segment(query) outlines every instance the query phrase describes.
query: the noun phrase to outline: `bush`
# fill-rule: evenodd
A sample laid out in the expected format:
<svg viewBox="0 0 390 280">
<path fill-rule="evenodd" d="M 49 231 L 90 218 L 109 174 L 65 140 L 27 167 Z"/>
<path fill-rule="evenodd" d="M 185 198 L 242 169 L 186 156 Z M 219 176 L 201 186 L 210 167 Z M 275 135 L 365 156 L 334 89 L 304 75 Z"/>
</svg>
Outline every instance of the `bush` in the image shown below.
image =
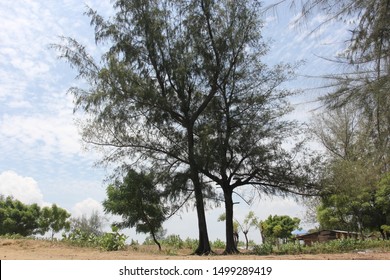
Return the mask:
<svg viewBox="0 0 390 280">
<path fill-rule="evenodd" d="M 25 238 L 31 239 L 35 239 L 35 237 L 33 236 L 26 237 L 20 234 L 11 234 L 7 233 L 9 234 L 0 235 L 0 238 L 9 239 L 27 239 Z"/>
<path fill-rule="evenodd" d="M 214 248 L 221 249 L 225 248 L 225 242 L 219 239 L 218 239 L 212 243 L 211 246 Z"/>
<path fill-rule="evenodd" d="M 262 243 L 264 244 L 254 246 L 253 252 L 258 255 L 268 255 L 273 253 L 273 245 L 270 243 Z"/>
<path fill-rule="evenodd" d="M 172 247 L 176 249 L 182 249 L 184 245 L 184 243 L 182 239 L 181 239 L 179 235 L 168 235 L 162 242 L 162 244 L 168 246 Z"/>
<path fill-rule="evenodd" d="M 390 249 L 390 241 L 382 240 L 365 240 L 345 239 L 340 240 L 333 240 L 328 242 L 318 243 L 314 243 L 310 246 L 304 246 L 297 243 L 289 243 L 280 245 L 278 248 L 269 243 L 264 244 L 255 246 L 253 252 L 258 255 L 281 254 L 321 254 L 342 253 L 351 252 L 357 250 L 375 249 L 376 248 L 387 251 Z"/>
<path fill-rule="evenodd" d="M 67 235 L 63 233 L 63 241 L 70 243 L 70 244 L 85 247 L 96 247 L 108 251 L 114 251 L 124 249 L 125 245 L 125 241 L 127 238 L 125 235 L 118 232 L 118 228 L 112 226 L 112 232 L 108 233 L 104 233 L 103 235 L 99 236 L 93 233 L 89 233 L 81 230 L 80 229 L 76 229 Z"/>
<path fill-rule="evenodd" d="M 277 251 L 277 254 L 286 255 L 295 255 L 299 254 L 303 252 L 303 247 L 299 243 L 295 243 L 292 242 L 288 243 L 281 245 Z"/>
<path fill-rule="evenodd" d="M 199 243 L 197 239 L 192 239 L 188 237 L 187 238 L 184 242 L 184 248 L 191 249 L 191 250 L 195 250 L 198 246 Z"/>
<path fill-rule="evenodd" d="M 114 251 L 121 250 L 125 248 L 125 242 L 127 238 L 124 234 L 120 234 L 118 231 L 118 228 L 114 227 L 112 227 L 112 232 L 110 233 L 105 233 L 100 237 L 98 237 L 98 242 L 100 246 L 101 249 L 108 251 Z"/>
</svg>

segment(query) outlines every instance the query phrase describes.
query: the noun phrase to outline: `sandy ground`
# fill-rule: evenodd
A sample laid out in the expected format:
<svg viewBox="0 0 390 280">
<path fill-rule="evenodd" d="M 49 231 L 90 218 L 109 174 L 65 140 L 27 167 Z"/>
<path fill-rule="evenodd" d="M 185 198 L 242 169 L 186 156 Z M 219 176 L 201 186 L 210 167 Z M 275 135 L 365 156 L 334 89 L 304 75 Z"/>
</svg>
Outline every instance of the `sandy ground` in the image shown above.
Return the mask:
<svg viewBox="0 0 390 280">
<path fill-rule="evenodd" d="M 3 260 L 132 260 L 173 260 L 177 259 L 184 260 L 225 260 L 243 260 L 248 259 L 253 260 L 257 259 L 270 260 L 390 260 L 390 252 L 382 252 L 370 250 L 339 254 L 329 254 L 307 255 L 260 256 L 247 254 L 243 254 L 231 256 L 216 255 L 208 256 L 197 256 L 191 255 L 191 251 L 187 250 L 180 250 L 171 254 L 167 254 L 167 251 L 160 252 L 153 246 L 140 246 L 136 249 L 131 247 L 121 251 L 111 252 L 100 251 L 99 249 L 76 247 L 57 242 L 44 241 L 40 240 L 24 240 L 0 239 L 0 259 Z"/>
</svg>

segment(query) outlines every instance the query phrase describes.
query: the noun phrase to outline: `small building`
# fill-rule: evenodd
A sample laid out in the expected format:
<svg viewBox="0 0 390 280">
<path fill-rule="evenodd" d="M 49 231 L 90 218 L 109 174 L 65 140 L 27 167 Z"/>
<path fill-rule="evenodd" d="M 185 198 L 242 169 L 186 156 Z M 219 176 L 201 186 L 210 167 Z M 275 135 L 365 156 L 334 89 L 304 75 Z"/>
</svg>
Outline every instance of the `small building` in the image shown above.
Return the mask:
<svg viewBox="0 0 390 280">
<path fill-rule="evenodd" d="M 345 231 L 337 230 L 322 230 L 315 232 L 296 236 L 296 240 L 303 241 L 304 244 L 309 246 L 316 242 L 325 242 L 338 239 L 344 239 L 351 238 L 358 239 L 359 235 L 358 233 Z"/>
</svg>

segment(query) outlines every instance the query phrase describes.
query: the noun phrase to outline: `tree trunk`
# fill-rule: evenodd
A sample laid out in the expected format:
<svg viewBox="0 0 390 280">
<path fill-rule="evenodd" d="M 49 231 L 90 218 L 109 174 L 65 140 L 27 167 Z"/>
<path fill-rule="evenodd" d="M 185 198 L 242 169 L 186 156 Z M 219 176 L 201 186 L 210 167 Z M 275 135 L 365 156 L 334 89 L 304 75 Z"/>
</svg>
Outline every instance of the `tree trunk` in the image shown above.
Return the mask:
<svg viewBox="0 0 390 280">
<path fill-rule="evenodd" d="M 207 255 L 211 253 L 211 249 L 207 229 L 207 225 L 205 215 L 204 203 L 203 198 L 202 185 L 199 178 L 199 174 L 194 154 L 194 144 L 193 126 L 191 121 L 187 127 L 188 154 L 191 175 L 191 179 L 193 183 L 195 196 L 197 213 L 198 219 L 199 241 L 198 247 L 193 254 L 202 255 Z"/>
<path fill-rule="evenodd" d="M 199 238 L 199 242 L 198 247 L 195 251 L 194 253 L 198 255 L 207 255 L 211 253 L 211 249 L 208 236 L 206 220 L 205 215 L 204 205 L 202 191 L 199 187 L 195 187 L 195 191 L 196 205 L 198 220 Z"/>
<path fill-rule="evenodd" d="M 159 249 L 160 252 L 162 250 L 161 245 L 158 241 L 155 235 L 155 233 L 152 229 L 151 234 L 154 241 L 157 245 Z"/>
<path fill-rule="evenodd" d="M 249 242 L 247 234 L 248 234 L 248 231 L 245 231 L 243 232 L 246 240 L 246 250 L 248 250 Z"/>
<path fill-rule="evenodd" d="M 231 186 L 225 186 L 223 187 L 225 203 L 226 223 L 226 245 L 225 249 L 224 254 L 235 254 L 239 253 L 239 252 L 236 245 L 234 241 L 234 237 L 233 216 L 233 208 L 232 191 L 230 187 Z"/>
</svg>

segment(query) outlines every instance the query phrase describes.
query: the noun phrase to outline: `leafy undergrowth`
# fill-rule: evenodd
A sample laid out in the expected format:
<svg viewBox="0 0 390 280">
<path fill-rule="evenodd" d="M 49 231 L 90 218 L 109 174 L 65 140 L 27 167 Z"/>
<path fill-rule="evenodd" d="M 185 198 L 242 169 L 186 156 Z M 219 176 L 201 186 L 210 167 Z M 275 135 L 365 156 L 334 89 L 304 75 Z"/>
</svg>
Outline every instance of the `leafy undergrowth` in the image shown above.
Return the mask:
<svg viewBox="0 0 390 280">
<path fill-rule="evenodd" d="M 291 243 L 283 244 L 279 246 L 274 246 L 270 244 L 264 244 L 255 246 L 252 253 L 259 255 L 269 255 L 273 254 L 278 255 L 286 255 L 309 254 L 322 254 L 345 253 L 357 251 L 372 250 L 376 250 L 384 252 L 390 252 L 390 240 L 365 240 L 345 239 L 343 240 L 335 240 L 327 242 L 319 243 L 315 243 L 310 246 L 306 246 L 296 243 Z"/>
<path fill-rule="evenodd" d="M 126 236 L 120 233 L 114 227 L 112 232 L 98 236 L 77 231 L 75 231 L 68 235 L 64 235 L 62 240 L 57 240 L 53 241 L 45 240 L 48 245 L 61 244 L 70 246 L 98 248 L 103 251 L 113 251 L 122 250 L 159 255 L 175 256 L 182 255 L 189 255 L 193 253 L 198 244 L 197 240 L 188 238 L 183 240 L 177 235 L 169 236 L 162 241 L 162 250 L 158 251 L 157 246 L 152 243 L 148 243 L 140 244 L 132 239 L 130 244 L 125 244 Z M 248 255 L 273 255 L 328 254 L 347 253 L 363 251 L 390 252 L 390 240 L 363 240 L 346 239 L 342 240 L 337 240 L 321 243 L 315 243 L 311 246 L 306 246 L 295 243 L 289 243 L 276 246 L 269 244 L 254 245 L 252 250 L 241 250 L 241 253 Z M 38 238 L 32 237 L 24 237 L 20 235 L 2 235 L 0 239 L 9 240 L 33 240 Z M 221 253 L 224 249 L 225 243 L 219 239 L 211 243 L 213 252 Z"/>
</svg>

